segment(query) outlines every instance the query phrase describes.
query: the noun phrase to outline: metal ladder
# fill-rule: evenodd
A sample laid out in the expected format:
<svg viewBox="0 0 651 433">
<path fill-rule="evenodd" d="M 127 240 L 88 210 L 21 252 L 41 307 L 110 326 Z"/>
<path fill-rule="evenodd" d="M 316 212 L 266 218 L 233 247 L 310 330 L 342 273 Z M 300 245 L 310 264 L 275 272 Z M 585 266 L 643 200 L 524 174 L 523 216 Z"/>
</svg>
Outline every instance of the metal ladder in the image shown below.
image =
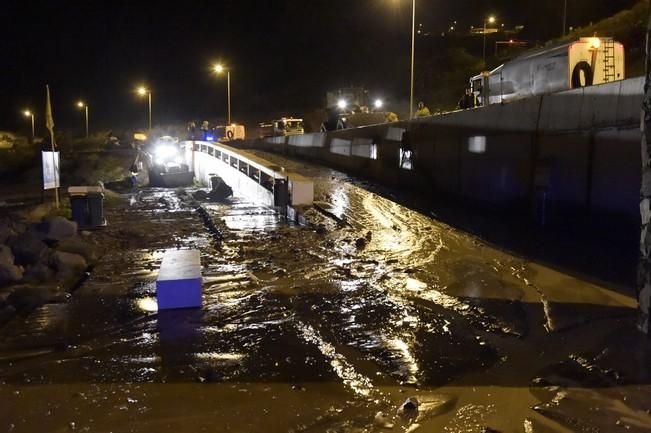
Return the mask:
<svg viewBox="0 0 651 433">
<path fill-rule="evenodd" d="M 604 60 L 604 82 L 616 81 L 615 51 L 615 41 L 611 38 L 607 38 L 603 40 Z"/>
</svg>

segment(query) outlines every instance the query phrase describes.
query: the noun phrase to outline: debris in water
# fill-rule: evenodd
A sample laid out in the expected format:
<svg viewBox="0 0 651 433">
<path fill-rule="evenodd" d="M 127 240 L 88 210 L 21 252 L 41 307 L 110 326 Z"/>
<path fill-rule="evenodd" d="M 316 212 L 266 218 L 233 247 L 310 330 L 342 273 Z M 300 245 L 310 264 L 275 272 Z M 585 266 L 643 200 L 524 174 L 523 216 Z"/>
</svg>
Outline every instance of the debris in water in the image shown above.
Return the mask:
<svg viewBox="0 0 651 433">
<path fill-rule="evenodd" d="M 380 411 L 375 415 L 374 422 L 375 425 L 386 429 L 392 429 L 394 426 L 394 424 L 390 422 L 389 418 L 382 412 Z"/>
<path fill-rule="evenodd" d="M 413 396 L 411 396 L 404 401 L 401 406 L 398 410 L 398 414 L 402 416 L 411 416 L 416 414 L 419 406 L 419 402 L 417 398 Z"/>
</svg>

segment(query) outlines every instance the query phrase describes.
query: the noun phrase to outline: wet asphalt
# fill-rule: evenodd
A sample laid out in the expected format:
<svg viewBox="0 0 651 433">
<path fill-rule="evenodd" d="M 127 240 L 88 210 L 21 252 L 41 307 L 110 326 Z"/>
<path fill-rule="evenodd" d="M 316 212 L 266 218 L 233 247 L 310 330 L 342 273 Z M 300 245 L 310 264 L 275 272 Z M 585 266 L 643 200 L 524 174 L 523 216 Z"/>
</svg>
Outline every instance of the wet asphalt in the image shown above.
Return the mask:
<svg viewBox="0 0 651 433">
<path fill-rule="evenodd" d="M 224 239 L 211 235 L 188 195 L 175 190 L 145 189 L 107 207 L 109 227 L 93 235 L 107 251 L 89 278 L 66 302 L 47 304 L 0 327 L 0 431 L 127 431 L 346 432 L 377 431 L 480 432 L 488 427 L 503 432 L 567 432 L 651 431 L 649 372 L 651 347 L 634 332 L 635 299 L 505 252 L 476 238 L 378 195 L 334 170 L 264 155 L 285 167 L 314 179 L 316 207 L 304 210 L 307 226 L 289 224 L 273 210 L 237 197 L 226 203 L 201 203 Z M 201 251 L 204 281 L 203 308 L 194 310 L 156 311 L 155 276 L 166 248 L 196 248 Z M 399 410 L 407 397 L 417 397 L 418 410 Z"/>
</svg>

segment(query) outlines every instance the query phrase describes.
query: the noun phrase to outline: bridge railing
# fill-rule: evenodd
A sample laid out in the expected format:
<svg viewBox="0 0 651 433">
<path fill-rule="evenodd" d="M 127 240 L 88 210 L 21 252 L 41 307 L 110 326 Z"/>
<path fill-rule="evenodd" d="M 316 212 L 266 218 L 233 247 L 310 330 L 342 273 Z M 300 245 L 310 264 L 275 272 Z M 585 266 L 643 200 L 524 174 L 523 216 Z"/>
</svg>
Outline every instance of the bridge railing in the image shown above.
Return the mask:
<svg viewBox="0 0 651 433">
<path fill-rule="evenodd" d="M 273 194 L 277 194 L 278 185 L 287 185 L 288 196 L 287 202 L 292 205 L 307 205 L 313 202 L 313 182 L 295 173 L 287 172 L 281 167 L 254 155 L 244 153 L 225 145 L 202 141 L 187 141 L 182 143 L 186 149 L 186 158 L 190 164 L 192 150 L 209 155 L 236 170 Z"/>
</svg>

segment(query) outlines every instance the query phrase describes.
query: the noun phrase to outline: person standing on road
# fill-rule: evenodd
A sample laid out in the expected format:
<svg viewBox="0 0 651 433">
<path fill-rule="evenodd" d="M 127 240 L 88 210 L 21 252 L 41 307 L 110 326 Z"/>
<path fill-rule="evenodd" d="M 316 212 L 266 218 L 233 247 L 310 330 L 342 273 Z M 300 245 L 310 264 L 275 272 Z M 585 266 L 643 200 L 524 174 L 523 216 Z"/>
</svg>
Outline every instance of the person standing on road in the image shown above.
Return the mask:
<svg viewBox="0 0 651 433">
<path fill-rule="evenodd" d="M 476 107 L 476 98 L 474 94 L 472 93 L 471 89 L 467 88 L 464 95 L 463 95 L 459 101 L 458 106 L 459 109 L 468 109 Z"/>
</svg>

